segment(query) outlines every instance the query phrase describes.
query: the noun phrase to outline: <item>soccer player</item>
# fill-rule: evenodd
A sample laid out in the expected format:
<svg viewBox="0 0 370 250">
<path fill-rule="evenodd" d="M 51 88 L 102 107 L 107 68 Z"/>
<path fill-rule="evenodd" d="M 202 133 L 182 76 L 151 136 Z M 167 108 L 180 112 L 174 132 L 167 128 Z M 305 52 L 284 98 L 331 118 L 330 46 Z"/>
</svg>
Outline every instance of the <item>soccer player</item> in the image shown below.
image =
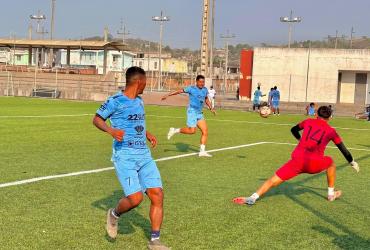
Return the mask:
<svg viewBox="0 0 370 250">
<path fill-rule="evenodd" d="M 268 94 L 268 106 L 272 107 L 271 100 L 272 102 L 272 94 L 274 90 L 274 88 L 271 88 Z"/>
<path fill-rule="evenodd" d="M 258 86 L 254 93 L 253 106 L 253 111 L 255 111 L 257 107 L 258 110 L 260 107 L 260 97 L 266 96 L 264 95 L 263 95 L 260 89 L 260 86 Z"/>
<path fill-rule="evenodd" d="M 306 107 L 306 115 L 309 116 L 314 116 L 316 114 L 315 110 L 316 112 L 315 107 L 315 103 L 310 103 L 309 106 Z M 331 109 L 330 104 L 329 107 L 328 105 L 329 109 Z"/>
<path fill-rule="evenodd" d="M 163 194 L 161 177 L 155 162 L 151 157 L 151 153 L 146 143 L 146 139 L 150 142 L 153 148 L 157 145 L 157 138 L 146 130 L 144 105 L 142 99 L 138 96 L 144 92 L 146 84 L 146 75 L 144 70 L 138 67 L 130 67 L 126 73 L 126 88 L 112 96 L 98 109 L 94 118 L 93 123 L 97 128 L 107 133 L 113 137 L 113 152 L 112 159 L 118 179 L 126 196 L 120 199 L 116 207 L 108 210 L 107 215 L 107 223 L 106 227 L 107 233 L 113 239 L 117 237 L 118 221 L 121 215 L 137 207 L 143 200 L 144 191 L 151 201 L 150 211 L 151 229 L 151 239 L 148 245 L 148 249 L 159 249 L 164 250 L 169 249 L 160 242 L 160 230 L 163 218 Z M 107 125 L 106 121 L 109 117 L 111 126 Z"/>
<path fill-rule="evenodd" d="M 275 114 L 280 115 L 279 104 L 280 106 L 280 92 L 277 88 L 277 86 L 276 85 L 273 89 L 273 91 L 271 93 L 271 101 L 273 112 L 274 116 Z"/>
<path fill-rule="evenodd" d="M 214 88 L 212 87 L 214 86 L 210 86 L 210 89 L 208 91 L 208 97 L 211 104 L 212 109 L 214 109 L 215 105 L 215 100 L 216 92 Z"/>
<path fill-rule="evenodd" d="M 292 128 L 291 131 L 293 135 L 299 142 L 292 154 L 290 159 L 287 163 L 277 170 L 275 174 L 269 179 L 254 193 L 249 197 L 242 197 L 234 198 L 233 202 L 240 205 L 244 204 L 253 205 L 258 199 L 272 188 L 277 186 L 289 180 L 302 173 L 315 174 L 326 171 L 328 187 L 328 201 L 333 201 L 341 196 L 342 192 L 334 189 L 336 174 L 336 166 L 330 156 L 324 156 L 324 152 L 328 143 L 331 141 L 337 146 L 346 159 L 355 170 L 359 173 L 359 166 L 354 160 L 351 154 L 344 145 L 342 140 L 338 135 L 335 129 L 328 124 L 331 114 L 329 107 L 323 106 L 318 109 L 318 117 L 315 119 L 307 119 Z M 303 134 L 298 133 L 303 129 Z"/>
<path fill-rule="evenodd" d="M 198 75 L 196 78 L 196 86 L 190 86 L 184 89 L 179 90 L 168 94 L 162 97 L 162 101 L 167 99 L 168 97 L 176 95 L 183 93 L 187 93 L 189 96 L 189 103 L 187 111 L 187 127 L 179 128 L 170 128 L 168 135 L 168 140 L 174 135 L 178 133 L 186 134 L 190 135 L 195 134 L 197 126 L 200 129 L 202 134 L 200 142 L 200 148 L 199 157 L 212 157 L 205 149 L 208 136 L 208 130 L 206 122 L 203 115 L 203 107 L 205 102 L 209 109 L 215 116 L 216 112 L 212 107 L 210 102 L 208 98 L 208 91 L 205 85 L 205 77 L 202 75 Z"/>
</svg>

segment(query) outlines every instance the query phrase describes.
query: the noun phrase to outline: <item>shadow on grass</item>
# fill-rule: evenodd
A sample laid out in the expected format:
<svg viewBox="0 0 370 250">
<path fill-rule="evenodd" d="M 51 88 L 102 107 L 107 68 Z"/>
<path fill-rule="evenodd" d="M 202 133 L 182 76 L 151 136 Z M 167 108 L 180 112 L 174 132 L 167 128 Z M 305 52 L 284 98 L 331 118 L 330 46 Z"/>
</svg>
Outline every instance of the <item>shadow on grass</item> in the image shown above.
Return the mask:
<svg viewBox="0 0 370 250">
<path fill-rule="evenodd" d="M 180 152 L 184 153 L 189 152 L 198 152 L 199 150 L 193 146 L 185 143 L 178 142 L 178 143 L 175 144 L 175 145 L 177 149 L 178 150 L 175 150 L 165 149 L 164 152 Z"/>
<path fill-rule="evenodd" d="M 143 231 L 148 240 L 150 235 L 151 230 L 151 226 L 150 221 L 139 213 L 136 208 L 127 213 L 123 214 L 120 218 L 119 223 L 118 234 L 131 234 L 135 232 L 135 227 L 140 227 Z M 106 211 L 110 208 L 116 207 L 118 201 L 123 197 L 122 191 L 116 189 L 113 194 L 103 199 L 95 201 L 91 205 L 96 208 Z M 106 235 L 106 239 L 110 242 L 115 242 L 108 235 Z"/>
<path fill-rule="evenodd" d="M 325 227 L 321 226 L 313 226 L 312 229 L 326 235 L 331 238 L 333 238 L 332 243 L 339 247 L 341 249 L 370 249 L 370 241 L 369 239 L 365 239 L 349 231 L 347 232 L 343 230 L 345 234 L 344 235 L 340 235 Z"/>
<path fill-rule="evenodd" d="M 345 233 L 345 235 L 339 235 L 329 229 L 321 226 L 316 226 L 312 228 L 319 232 L 327 235 L 334 238 L 332 243 L 343 249 L 370 249 L 370 240 L 362 237 L 357 234 L 344 225 L 338 222 L 334 219 L 327 215 L 319 211 L 312 206 L 299 199 L 298 195 L 305 193 L 309 193 L 325 199 L 326 197 L 314 190 L 324 190 L 319 188 L 314 188 L 306 186 L 303 184 L 309 181 L 320 177 L 321 175 L 325 175 L 325 172 L 320 174 L 310 176 L 302 180 L 294 182 L 287 182 L 276 188 L 271 190 L 266 196 L 266 197 L 278 195 L 284 195 L 294 202 L 299 205 L 306 210 L 310 212 L 322 220 L 331 225 L 335 227 L 339 230 Z M 370 157 L 370 154 L 356 159 L 360 162 Z M 337 167 L 337 170 L 342 170 L 348 166 L 348 164 L 344 164 Z M 366 212 L 361 209 L 361 213 Z"/>
</svg>

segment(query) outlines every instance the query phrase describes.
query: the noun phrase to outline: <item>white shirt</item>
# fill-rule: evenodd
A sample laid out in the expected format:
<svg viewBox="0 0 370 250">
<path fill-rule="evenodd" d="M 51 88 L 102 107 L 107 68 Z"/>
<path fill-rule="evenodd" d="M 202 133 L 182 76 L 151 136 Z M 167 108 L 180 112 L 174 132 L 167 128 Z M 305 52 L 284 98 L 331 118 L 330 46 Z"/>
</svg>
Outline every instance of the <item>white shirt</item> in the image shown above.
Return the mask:
<svg viewBox="0 0 370 250">
<path fill-rule="evenodd" d="M 212 99 L 215 97 L 216 93 L 215 89 L 210 89 L 209 88 L 208 93 L 209 98 L 213 98 Z"/>
</svg>

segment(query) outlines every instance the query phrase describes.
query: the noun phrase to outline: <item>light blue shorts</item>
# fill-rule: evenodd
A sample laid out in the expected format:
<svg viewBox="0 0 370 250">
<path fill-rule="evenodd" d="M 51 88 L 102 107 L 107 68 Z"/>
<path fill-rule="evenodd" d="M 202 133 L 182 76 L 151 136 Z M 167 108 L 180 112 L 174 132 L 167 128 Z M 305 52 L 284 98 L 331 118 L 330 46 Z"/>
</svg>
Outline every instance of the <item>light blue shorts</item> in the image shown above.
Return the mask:
<svg viewBox="0 0 370 250">
<path fill-rule="evenodd" d="M 271 104 L 272 104 L 272 107 L 276 109 L 277 108 L 279 108 L 280 101 L 275 101 L 273 100 Z"/>
<path fill-rule="evenodd" d="M 162 188 L 162 183 L 160 174 L 156 164 L 149 153 L 141 155 L 130 155 L 120 151 L 113 152 L 112 161 L 114 163 L 116 174 L 126 197 L 135 193 L 140 192 L 145 192 L 149 188 Z"/>
<path fill-rule="evenodd" d="M 204 120 L 204 117 L 202 112 L 197 111 L 193 109 L 188 109 L 187 112 L 187 127 L 192 128 L 198 127 L 197 126 L 197 122 L 200 120 Z"/>
</svg>

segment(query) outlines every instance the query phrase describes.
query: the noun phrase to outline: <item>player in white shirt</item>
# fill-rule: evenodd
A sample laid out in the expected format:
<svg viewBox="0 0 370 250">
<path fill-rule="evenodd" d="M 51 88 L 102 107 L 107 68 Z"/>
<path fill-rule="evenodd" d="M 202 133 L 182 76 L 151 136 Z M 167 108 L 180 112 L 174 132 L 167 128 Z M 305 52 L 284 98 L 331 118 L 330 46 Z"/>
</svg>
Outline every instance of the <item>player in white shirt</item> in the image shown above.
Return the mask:
<svg viewBox="0 0 370 250">
<path fill-rule="evenodd" d="M 214 86 L 210 86 L 210 89 L 208 91 L 208 97 L 211 104 L 212 110 L 215 106 L 215 100 L 216 92 L 214 88 L 212 87 Z"/>
</svg>

